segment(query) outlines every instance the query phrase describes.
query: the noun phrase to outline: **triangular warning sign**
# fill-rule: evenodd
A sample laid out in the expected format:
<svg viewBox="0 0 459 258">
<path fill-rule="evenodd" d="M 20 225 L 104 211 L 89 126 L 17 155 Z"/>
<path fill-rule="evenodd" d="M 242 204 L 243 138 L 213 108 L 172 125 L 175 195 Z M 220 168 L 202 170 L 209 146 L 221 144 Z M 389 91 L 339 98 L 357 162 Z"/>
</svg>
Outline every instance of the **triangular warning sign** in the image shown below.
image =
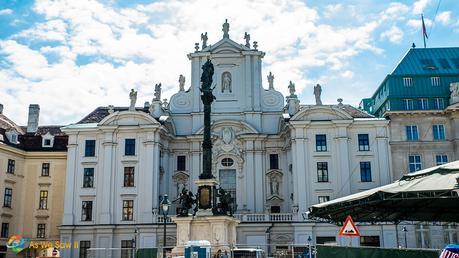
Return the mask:
<svg viewBox="0 0 459 258">
<path fill-rule="evenodd" d="M 347 216 L 346 220 L 345 220 L 344 224 L 340 230 L 338 236 L 360 236 L 360 233 L 354 223 L 351 217 L 352 216 Z"/>
</svg>

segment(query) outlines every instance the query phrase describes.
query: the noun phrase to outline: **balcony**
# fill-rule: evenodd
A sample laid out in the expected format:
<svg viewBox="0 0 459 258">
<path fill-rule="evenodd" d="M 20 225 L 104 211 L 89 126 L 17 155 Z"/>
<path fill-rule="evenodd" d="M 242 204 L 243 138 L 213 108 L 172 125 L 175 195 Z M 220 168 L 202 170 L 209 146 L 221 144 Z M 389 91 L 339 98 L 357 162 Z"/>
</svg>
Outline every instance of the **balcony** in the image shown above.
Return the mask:
<svg viewBox="0 0 459 258">
<path fill-rule="evenodd" d="M 297 214 L 289 213 L 280 213 L 264 214 L 258 213 L 260 214 L 234 214 L 234 217 L 242 222 L 247 222 L 260 223 L 267 222 L 265 223 L 282 222 L 305 221 L 307 221 L 302 219 L 304 218 L 298 218 Z M 164 217 L 161 215 L 157 215 L 155 221 L 157 223 L 164 223 Z M 173 223 L 173 222 L 170 216 L 168 216 L 166 222 L 167 223 Z"/>
</svg>

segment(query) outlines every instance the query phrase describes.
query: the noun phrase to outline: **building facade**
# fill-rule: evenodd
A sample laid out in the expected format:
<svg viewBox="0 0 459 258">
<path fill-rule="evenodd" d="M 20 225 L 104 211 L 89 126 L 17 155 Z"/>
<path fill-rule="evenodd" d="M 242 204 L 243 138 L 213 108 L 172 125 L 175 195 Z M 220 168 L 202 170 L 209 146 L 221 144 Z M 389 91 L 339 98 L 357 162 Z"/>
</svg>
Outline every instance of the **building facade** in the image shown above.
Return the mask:
<svg viewBox="0 0 459 258">
<path fill-rule="evenodd" d="M 411 48 L 393 70 L 383 81 L 371 98 L 363 99 L 361 103 L 361 108 L 378 117 L 384 117 L 390 121 L 390 145 L 392 160 L 391 165 L 394 179 L 400 179 L 404 174 L 453 161 L 459 159 L 458 145 L 459 135 L 459 115 L 458 111 L 459 101 L 459 48 Z M 459 229 L 455 224 L 436 225 L 432 224 L 419 224 L 414 226 L 407 226 L 409 231 L 415 232 L 416 239 L 412 244 L 417 247 L 426 248 L 439 246 L 445 242 L 457 242 Z"/>
<path fill-rule="evenodd" d="M 60 237 L 58 226 L 62 223 L 63 210 L 67 152 L 66 154 L 67 138 L 60 130 L 58 126 L 38 126 L 39 105 L 29 105 L 29 121 L 27 126 L 19 126 L 3 114 L 3 106 L 0 107 L 0 189 L 3 195 L 0 218 L 1 223 L 0 246 L 0 257 L 19 257 L 7 249 L 6 243 L 11 236 L 20 235 L 33 241 L 58 241 Z M 44 256 L 49 251 L 41 247 L 34 249 L 28 248 L 21 252 L 19 256 L 26 257 Z"/>
<path fill-rule="evenodd" d="M 237 242 L 241 245 L 262 246 L 273 245 L 269 251 L 274 252 L 290 244 L 306 244 L 309 236 L 316 243 L 349 241 L 337 237 L 338 226 L 308 220 L 307 208 L 311 205 L 392 182 L 388 121 L 342 103 L 322 106 L 319 93 L 317 105 L 301 105 L 295 93 L 295 84 L 289 84 L 290 95 L 285 98 L 274 86 L 274 77 L 270 72 L 265 85 L 260 67 L 265 53 L 257 49 L 256 42 L 240 44 L 230 39 L 228 30 L 224 28 L 223 38 L 215 44 L 207 46 L 207 42 L 188 55 L 191 62 L 191 79 L 186 90 L 185 78 L 180 76 L 178 92 L 172 96 L 169 103 L 161 102 L 161 86 L 157 84 L 152 102 L 136 108 L 133 90 L 129 107 L 99 107 L 77 123 L 67 126 L 62 130 L 69 136 L 65 201 L 61 237 L 64 242 L 80 242 L 80 250 L 64 250 L 66 257 L 84 257 L 88 248 L 117 248 L 135 246 L 140 248 L 163 245 L 162 217 L 158 210 L 160 197 L 166 193 L 174 201 L 184 187 L 196 193 L 195 181 L 201 172 L 203 119 L 203 108 L 200 98 L 200 83 L 201 67 L 210 56 L 215 68 L 214 78 L 216 99 L 212 105 L 213 171 L 221 186 L 232 194 L 236 203 L 236 215 L 241 221 L 237 228 Z M 373 245 L 397 247 L 394 225 L 360 225 L 364 238 L 354 240 L 355 245 L 366 245 L 371 238 Z M 176 244 L 175 225 L 168 222 L 166 243 L 171 247 Z M 172 215 L 177 206 L 173 202 Z"/>
</svg>

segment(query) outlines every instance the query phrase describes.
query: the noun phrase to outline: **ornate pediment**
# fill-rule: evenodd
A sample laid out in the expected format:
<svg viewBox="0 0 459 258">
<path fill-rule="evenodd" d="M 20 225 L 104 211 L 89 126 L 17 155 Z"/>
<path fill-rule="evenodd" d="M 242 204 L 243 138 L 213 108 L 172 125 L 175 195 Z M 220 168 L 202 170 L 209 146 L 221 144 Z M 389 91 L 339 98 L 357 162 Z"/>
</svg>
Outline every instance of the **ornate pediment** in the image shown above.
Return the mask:
<svg viewBox="0 0 459 258">
<path fill-rule="evenodd" d="M 249 51 L 250 49 L 245 46 L 234 41 L 228 38 L 224 38 L 219 41 L 213 45 L 209 46 L 202 50 L 204 52 L 209 51 L 213 53 L 211 54 L 224 54 L 239 53 L 242 51 Z"/>
</svg>

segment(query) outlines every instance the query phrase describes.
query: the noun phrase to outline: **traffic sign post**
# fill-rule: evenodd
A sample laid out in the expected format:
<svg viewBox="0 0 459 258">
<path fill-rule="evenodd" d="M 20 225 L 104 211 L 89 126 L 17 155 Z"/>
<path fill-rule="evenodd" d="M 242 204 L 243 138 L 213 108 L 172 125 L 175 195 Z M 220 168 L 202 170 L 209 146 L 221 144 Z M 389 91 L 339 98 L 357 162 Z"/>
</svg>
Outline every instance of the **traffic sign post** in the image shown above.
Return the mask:
<svg viewBox="0 0 459 258">
<path fill-rule="evenodd" d="M 352 242 L 352 237 L 360 237 L 361 235 L 355 224 L 349 214 L 346 219 L 338 234 L 338 236 L 349 236 L 350 242 L 350 247 Z"/>
</svg>

